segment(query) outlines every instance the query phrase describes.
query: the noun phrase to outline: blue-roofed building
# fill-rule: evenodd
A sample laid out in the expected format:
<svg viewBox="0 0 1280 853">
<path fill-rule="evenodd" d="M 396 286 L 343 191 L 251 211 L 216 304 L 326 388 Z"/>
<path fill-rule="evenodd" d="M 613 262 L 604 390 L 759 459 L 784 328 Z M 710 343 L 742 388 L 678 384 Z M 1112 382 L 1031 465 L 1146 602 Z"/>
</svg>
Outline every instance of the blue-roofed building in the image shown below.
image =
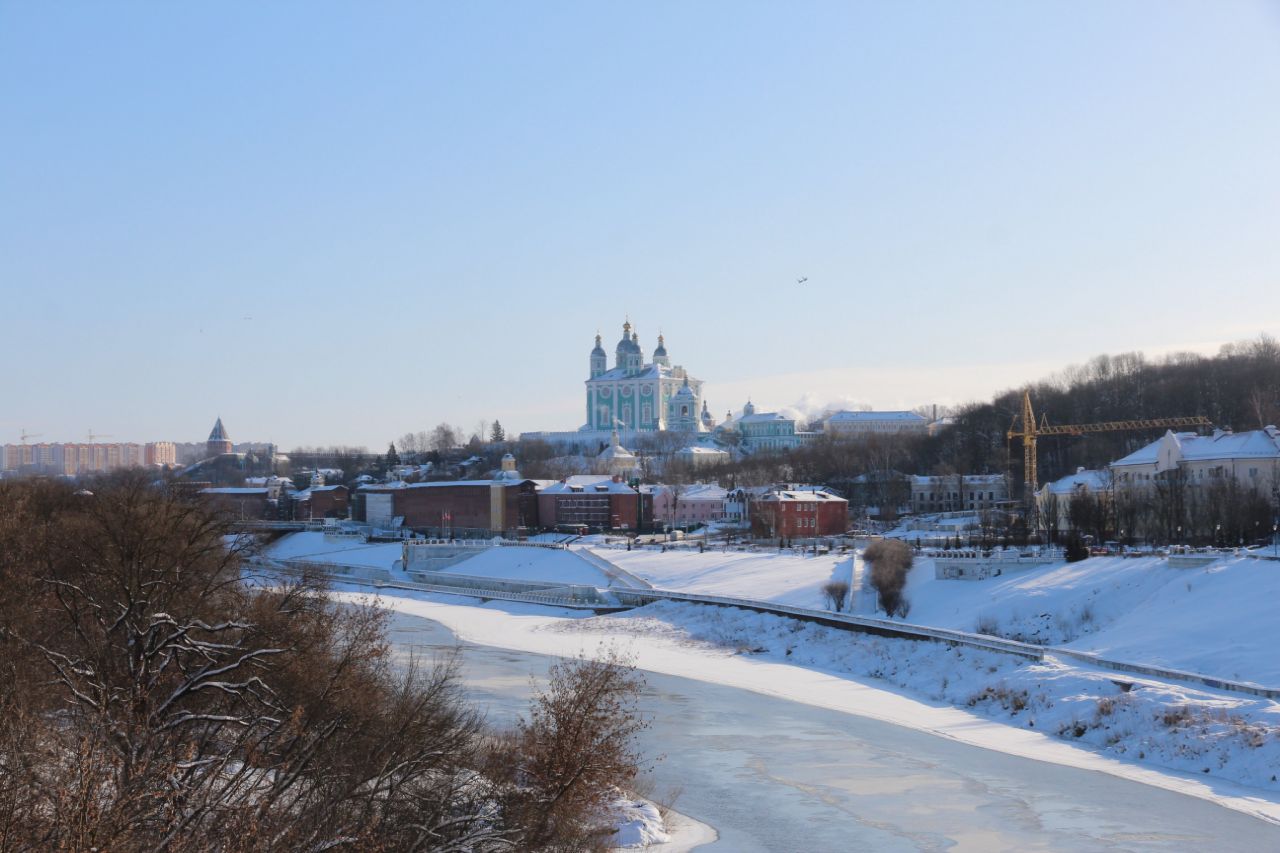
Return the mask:
<svg viewBox="0 0 1280 853">
<path fill-rule="evenodd" d="M 927 433 L 929 428 L 929 420 L 915 412 L 907 411 L 838 411 L 826 417 L 823 422 L 824 432 L 831 435 L 851 436 L 872 434 Z"/>
</svg>

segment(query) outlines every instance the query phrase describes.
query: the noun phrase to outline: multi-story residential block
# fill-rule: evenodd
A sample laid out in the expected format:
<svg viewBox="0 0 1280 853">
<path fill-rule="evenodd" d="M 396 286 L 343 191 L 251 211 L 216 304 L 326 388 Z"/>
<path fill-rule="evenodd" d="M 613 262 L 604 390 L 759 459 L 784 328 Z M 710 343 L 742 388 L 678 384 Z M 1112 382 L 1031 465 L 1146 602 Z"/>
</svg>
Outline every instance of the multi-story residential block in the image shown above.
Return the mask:
<svg viewBox="0 0 1280 853">
<path fill-rule="evenodd" d="M 175 442 L 152 442 L 145 445 L 145 464 L 149 466 L 175 466 L 177 462 L 177 452 Z"/>
<path fill-rule="evenodd" d="M 131 443 L 44 443 L 26 445 L 4 445 L 0 470 L 17 471 L 24 470 L 42 474 L 73 475 L 113 471 L 121 468 L 176 465 L 176 451 L 173 442 L 156 442 L 147 444 Z"/>
</svg>

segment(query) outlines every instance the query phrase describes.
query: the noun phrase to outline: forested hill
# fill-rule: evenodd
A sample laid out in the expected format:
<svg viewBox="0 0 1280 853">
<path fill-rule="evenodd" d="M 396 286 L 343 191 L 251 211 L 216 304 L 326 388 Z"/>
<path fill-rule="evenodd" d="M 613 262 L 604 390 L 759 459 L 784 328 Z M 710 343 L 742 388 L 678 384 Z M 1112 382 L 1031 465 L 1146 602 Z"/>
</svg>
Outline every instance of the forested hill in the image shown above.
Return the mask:
<svg viewBox="0 0 1280 853">
<path fill-rule="evenodd" d="M 1105 421 L 1204 415 L 1216 425 L 1242 431 L 1280 422 L 1280 342 L 1266 334 L 1255 340 L 1224 346 L 1217 356 L 1178 353 L 1153 361 L 1138 353 L 1097 357 L 1084 366 L 1069 368 L 1060 375 L 1029 386 L 1037 417 L 1047 416 L 1049 424 L 1081 424 Z M 997 395 L 992 402 L 965 407 L 956 416 L 954 425 L 919 447 L 918 469 L 950 468 L 959 471 L 1002 471 L 1007 462 L 1015 484 L 1023 478 L 1020 443 L 1009 444 L 1005 436 L 1021 407 L 1022 389 L 1012 389 Z M 1098 467 L 1129 453 L 1161 435 L 1161 430 L 1040 439 L 1039 446 L 1040 481 L 1044 482 L 1074 471 L 1077 466 Z"/>
</svg>

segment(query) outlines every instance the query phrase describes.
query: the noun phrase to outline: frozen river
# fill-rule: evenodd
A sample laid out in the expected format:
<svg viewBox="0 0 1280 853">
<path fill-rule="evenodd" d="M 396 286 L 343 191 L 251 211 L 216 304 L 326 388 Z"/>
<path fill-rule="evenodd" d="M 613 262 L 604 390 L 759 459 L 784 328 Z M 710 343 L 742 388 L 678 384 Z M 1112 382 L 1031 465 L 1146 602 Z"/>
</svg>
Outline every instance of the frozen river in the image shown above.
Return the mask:
<svg viewBox="0 0 1280 853">
<path fill-rule="evenodd" d="M 747 853 L 751 851 L 1054 850 L 1280 850 L 1280 827 L 1202 800 L 1099 773 L 1004 755 L 902 727 L 723 686 L 647 672 L 642 708 L 653 724 L 641 738 L 644 753 L 664 756 L 651 771 L 657 791 L 680 790 L 676 809 L 717 828 L 720 840 L 699 850 Z M 486 708 L 491 722 L 507 724 L 526 708 L 531 676 L 544 677 L 551 659 L 539 655 L 464 644 L 465 680 L 472 697 Z M 398 651 L 452 649 L 454 637 L 444 626 L 420 617 L 392 614 L 392 639 Z"/>
</svg>

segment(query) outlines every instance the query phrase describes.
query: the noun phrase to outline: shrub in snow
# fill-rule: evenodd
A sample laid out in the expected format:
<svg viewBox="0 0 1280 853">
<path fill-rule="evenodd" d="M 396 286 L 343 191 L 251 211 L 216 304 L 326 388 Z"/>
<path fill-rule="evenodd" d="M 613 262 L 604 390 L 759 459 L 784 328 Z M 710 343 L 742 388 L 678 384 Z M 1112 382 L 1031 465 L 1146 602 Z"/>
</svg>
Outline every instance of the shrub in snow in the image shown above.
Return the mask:
<svg viewBox="0 0 1280 853">
<path fill-rule="evenodd" d="M 849 583 L 842 581 L 831 581 L 823 585 L 822 591 L 825 602 L 829 608 L 837 612 L 841 612 L 848 597 L 849 591 Z"/>
<path fill-rule="evenodd" d="M 881 539 L 868 546 L 863 555 L 865 561 L 871 565 L 870 581 L 877 593 L 879 608 L 890 616 L 906 616 L 909 610 L 909 604 L 902 594 L 906 583 L 907 575 L 913 564 L 913 555 L 909 546 L 903 541 L 894 539 Z"/>
</svg>

